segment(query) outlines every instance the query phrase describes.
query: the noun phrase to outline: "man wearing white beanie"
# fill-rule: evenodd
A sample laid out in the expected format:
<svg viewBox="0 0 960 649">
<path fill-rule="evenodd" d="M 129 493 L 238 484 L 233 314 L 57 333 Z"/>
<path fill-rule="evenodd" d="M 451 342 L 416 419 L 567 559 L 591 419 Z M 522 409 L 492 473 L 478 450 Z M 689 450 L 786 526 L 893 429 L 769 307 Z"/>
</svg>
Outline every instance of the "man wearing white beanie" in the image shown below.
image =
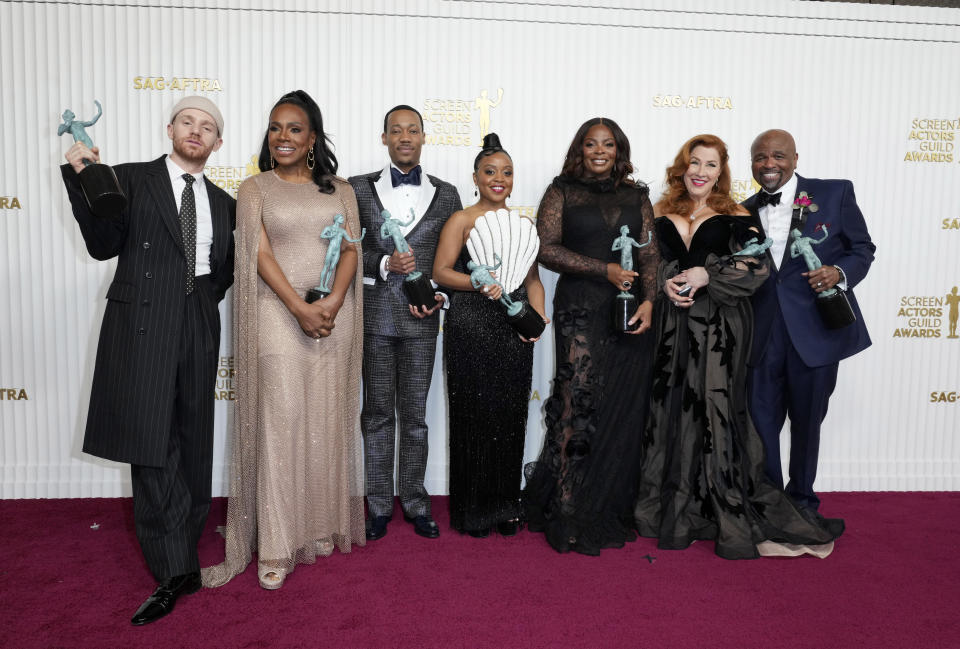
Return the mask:
<svg viewBox="0 0 960 649">
<path fill-rule="evenodd" d="M 123 164 L 113 167 L 128 204 L 116 218 L 96 217 L 87 205 L 78 177 L 85 160 L 99 162 L 99 150 L 77 142 L 66 152 L 61 171 L 74 214 L 91 257 L 100 260 L 117 258 L 117 268 L 110 286 L 98 346 L 83 448 L 90 455 L 131 464 L 135 529 L 147 564 L 159 585 L 130 620 L 135 625 L 149 624 L 170 612 L 179 597 L 201 587 L 197 544 L 206 521 L 211 498 L 214 398 L 220 334 L 218 304 L 233 281 L 235 200 L 202 175 L 207 158 L 222 145 L 223 116 L 211 100 L 194 95 L 182 99 L 172 108 L 167 133 L 172 142 L 172 152 L 150 162 Z"/>
</svg>

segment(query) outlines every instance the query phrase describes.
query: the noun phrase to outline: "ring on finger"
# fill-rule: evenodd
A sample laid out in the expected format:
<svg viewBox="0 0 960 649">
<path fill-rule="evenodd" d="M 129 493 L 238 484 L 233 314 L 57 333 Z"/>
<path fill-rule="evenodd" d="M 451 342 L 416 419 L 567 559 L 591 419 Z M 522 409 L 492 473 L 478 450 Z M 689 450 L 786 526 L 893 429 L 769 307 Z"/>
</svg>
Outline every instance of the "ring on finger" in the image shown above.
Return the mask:
<svg viewBox="0 0 960 649">
<path fill-rule="evenodd" d="M 631 288 L 632 284 L 630 281 L 625 280 L 622 282 L 622 286 L 626 289 L 627 289 Z"/>
</svg>

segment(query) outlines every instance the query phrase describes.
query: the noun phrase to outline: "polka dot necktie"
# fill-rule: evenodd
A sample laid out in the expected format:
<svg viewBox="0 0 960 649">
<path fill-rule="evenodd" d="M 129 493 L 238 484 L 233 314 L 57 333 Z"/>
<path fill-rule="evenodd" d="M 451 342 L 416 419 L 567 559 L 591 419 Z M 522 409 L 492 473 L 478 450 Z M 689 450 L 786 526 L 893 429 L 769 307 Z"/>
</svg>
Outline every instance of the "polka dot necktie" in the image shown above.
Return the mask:
<svg viewBox="0 0 960 649">
<path fill-rule="evenodd" d="M 179 215 L 183 239 L 183 243 L 187 264 L 186 289 L 187 294 L 193 293 L 195 277 L 196 245 L 197 214 L 194 193 L 191 187 L 195 180 L 193 175 L 185 173 L 181 176 L 186 184 L 181 197 L 181 205 Z"/>
</svg>

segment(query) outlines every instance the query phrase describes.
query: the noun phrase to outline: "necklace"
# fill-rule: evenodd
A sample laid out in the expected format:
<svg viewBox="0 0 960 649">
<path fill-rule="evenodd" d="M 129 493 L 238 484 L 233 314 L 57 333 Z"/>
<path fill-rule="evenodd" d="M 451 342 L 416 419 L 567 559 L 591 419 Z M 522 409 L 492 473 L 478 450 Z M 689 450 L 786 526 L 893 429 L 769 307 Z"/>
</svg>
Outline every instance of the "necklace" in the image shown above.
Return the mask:
<svg viewBox="0 0 960 649">
<path fill-rule="evenodd" d="M 689 218 L 691 221 L 695 220 L 697 214 L 707 207 L 706 203 L 700 207 L 690 214 Z"/>
</svg>

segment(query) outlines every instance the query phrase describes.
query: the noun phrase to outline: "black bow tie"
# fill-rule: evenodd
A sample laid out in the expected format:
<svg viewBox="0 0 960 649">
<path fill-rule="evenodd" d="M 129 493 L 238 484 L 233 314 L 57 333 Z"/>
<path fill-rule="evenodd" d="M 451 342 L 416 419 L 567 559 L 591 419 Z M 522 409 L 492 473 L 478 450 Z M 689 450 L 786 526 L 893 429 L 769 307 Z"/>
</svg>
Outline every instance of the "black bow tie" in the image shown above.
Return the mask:
<svg viewBox="0 0 960 649">
<path fill-rule="evenodd" d="M 772 194 L 763 191 L 758 194 L 757 201 L 758 209 L 768 205 L 775 206 L 780 204 L 781 192 L 779 192 Z"/>
<path fill-rule="evenodd" d="M 403 173 L 395 167 L 390 167 L 392 187 L 396 187 L 403 184 L 407 184 L 419 186 L 421 183 L 421 167 L 417 164 L 407 173 Z"/>
</svg>

